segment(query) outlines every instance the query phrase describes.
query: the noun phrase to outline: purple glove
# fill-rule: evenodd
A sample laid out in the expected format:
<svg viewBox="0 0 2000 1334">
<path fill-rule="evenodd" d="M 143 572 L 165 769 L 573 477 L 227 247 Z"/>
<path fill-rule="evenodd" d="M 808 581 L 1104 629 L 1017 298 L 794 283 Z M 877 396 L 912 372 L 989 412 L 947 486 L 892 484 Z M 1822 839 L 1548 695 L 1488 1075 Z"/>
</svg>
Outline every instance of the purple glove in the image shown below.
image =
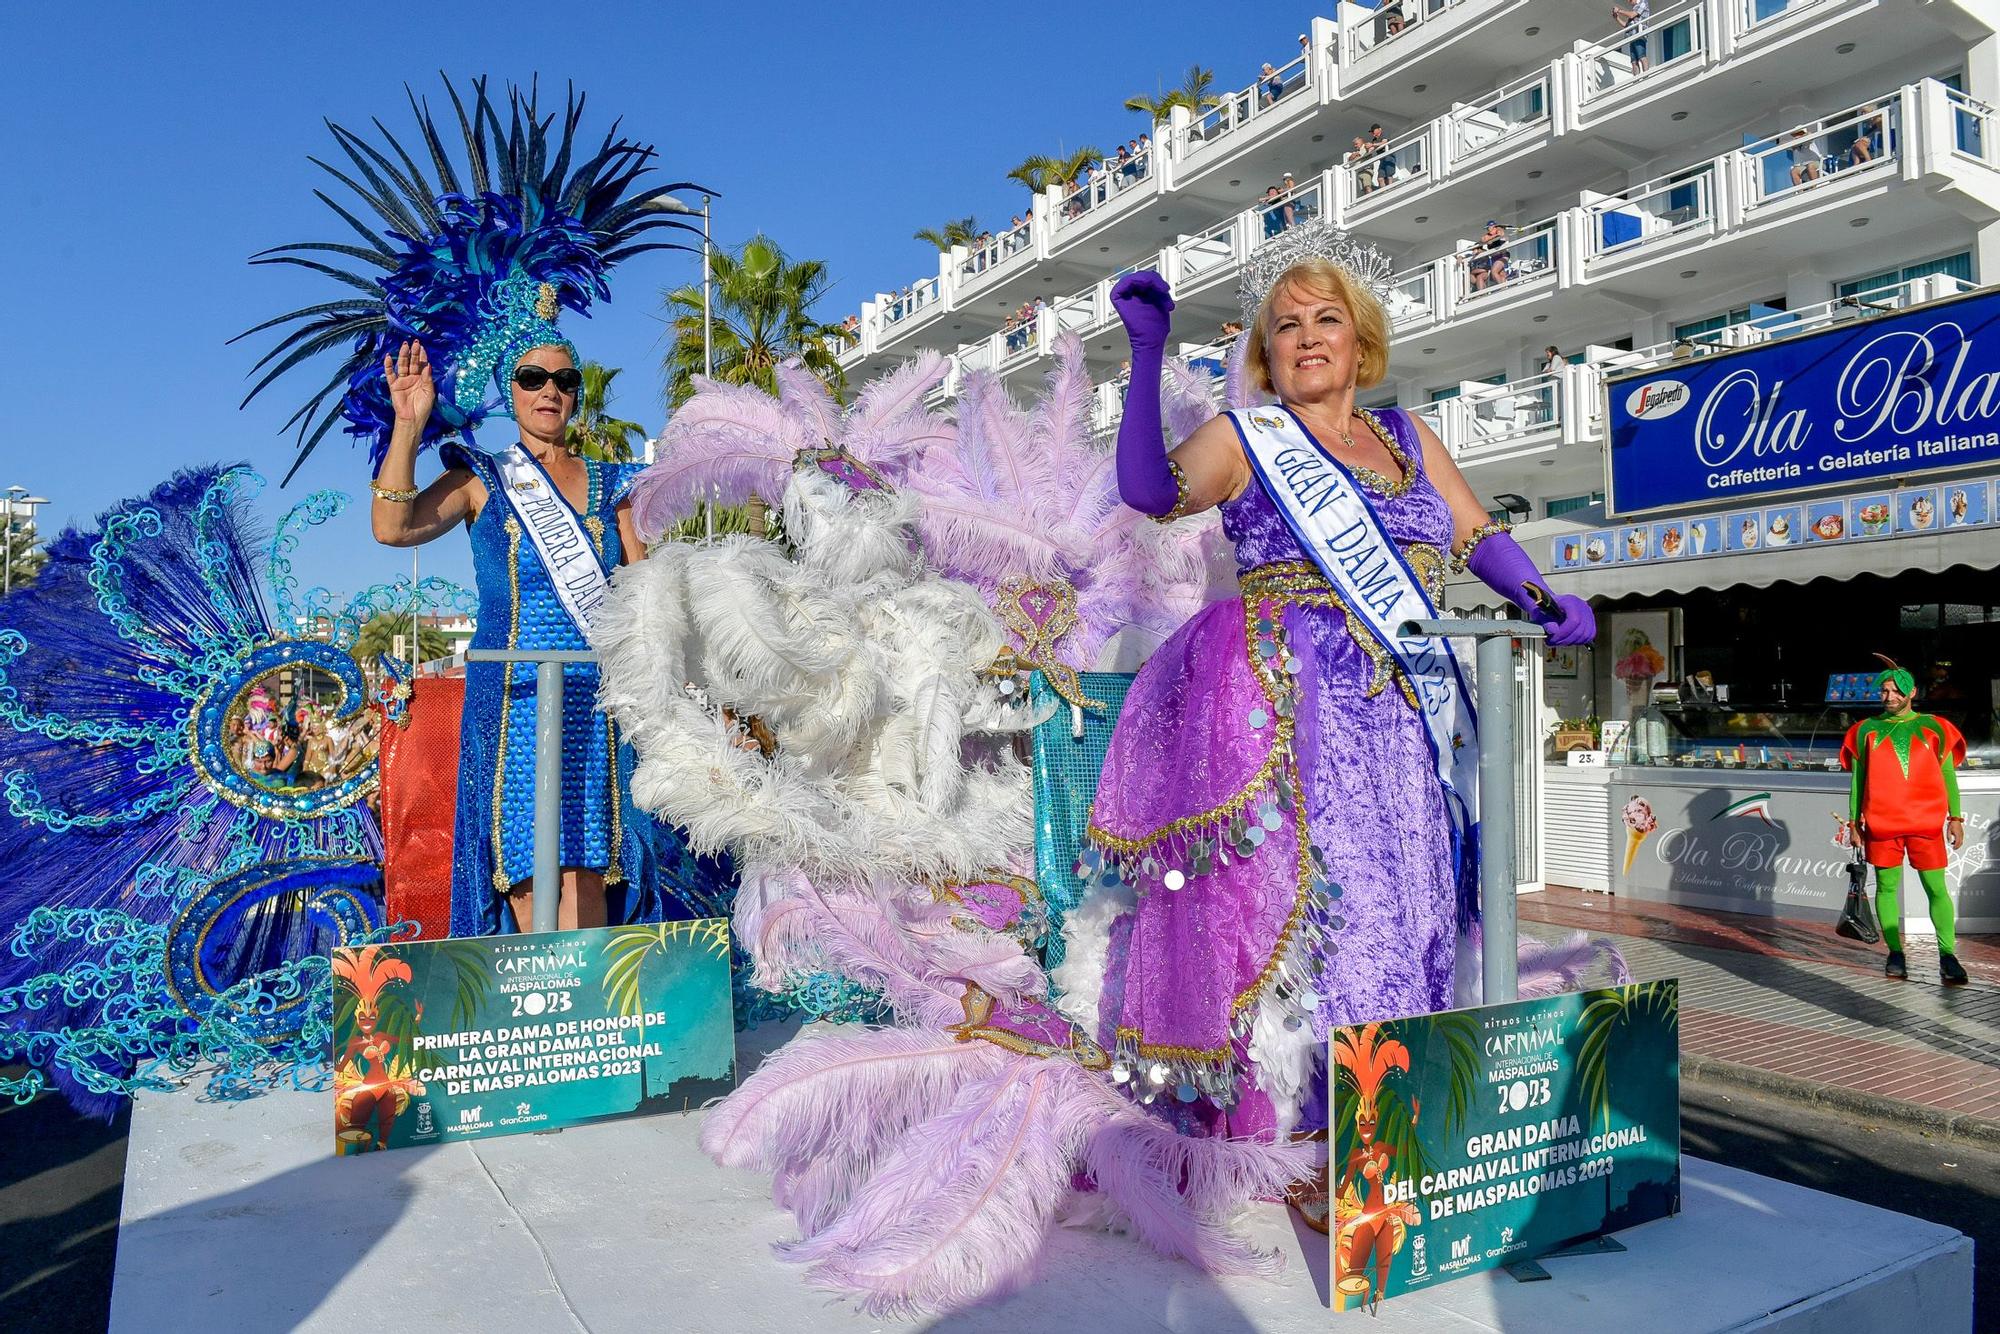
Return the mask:
<svg viewBox="0 0 2000 1334">
<path fill-rule="evenodd" d="M 1117 477 L 1121 499 L 1130 507 L 1155 517 L 1171 512 L 1179 499 L 1179 488 L 1167 464 L 1163 441 L 1161 386 L 1165 347 L 1174 303 L 1168 285 L 1156 271 L 1141 271 L 1122 278 L 1112 292 L 1111 303 L 1126 327 L 1131 351 L 1131 372 L 1116 444 Z"/>
<path fill-rule="evenodd" d="M 1597 632 L 1594 614 L 1588 603 L 1576 595 L 1554 595 L 1526 553 L 1510 534 L 1503 532 L 1486 537 L 1475 546 L 1466 567 L 1505 600 L 1522 606 L 1529 620 L 1548 629 L 1548 643 L 1557 646 L 1574 646 L 1592 643 Z"/>
</svg>

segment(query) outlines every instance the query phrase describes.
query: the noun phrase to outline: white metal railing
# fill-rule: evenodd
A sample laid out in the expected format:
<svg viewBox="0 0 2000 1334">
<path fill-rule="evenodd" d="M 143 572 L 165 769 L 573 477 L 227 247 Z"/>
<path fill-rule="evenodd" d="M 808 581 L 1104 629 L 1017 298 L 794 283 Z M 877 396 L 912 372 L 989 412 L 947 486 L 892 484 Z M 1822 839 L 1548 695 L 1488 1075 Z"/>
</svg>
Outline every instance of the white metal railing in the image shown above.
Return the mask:
<svg viewBox="0 0 2000 1334">
<path fill-rule="evenodd" d="M 1634 187 L 1621 195 L 1588 204 L 1585 208 L 1586 258 L 1635 250 L 1648 243 L 1692 229 L 1712 225 L 1716 218 L 1715 168 L 1713 164 Z"/>
<path fill-rule="evenodd" d="M 1061 228 L 1082 220 L 1093 209 L 1124 193 L 1147 178 L 1152 170 L 1151 149 L 1149 144 L 1136 155 L 1128 155 L 1123 161 L 1114 156 L 1101 159 L 1087 168 L 1075 188 L 1058 200 L 1054 214 L 1055 226 Z"/>
<path fill-rule="evenodd" d="M 1654 76 L 1702 53 L 1708 45 L 1707 0 L 1681 0 L 1663 7 L 1645 21 L 1622 29 L 1617 35 L 1577 50 L 1582 66 L 1582 97 L 1585 103 Z"/>
<path fill-rule="evenodd" d="M 1489 243 L 1481 240 L 1451 256 L 1458 302 L 1470 302 L 1512 286 L 1556 275 L 1557 223 L 1551 219 Z"/>
<path fill-rule="evenodd" d="M 1343 156 L 1343 169 L 1349 174 L 1348 193 L 1350 200 L 1362 201 L 1380 192 L 1391 190 L 1410 182 L 1429 178 L 1428 124 L 1395 139 L 1387 140 L 1380 145 L 1365 143 L 1360 150 L 1351 150 Z"/>
<path fill-rule="evenodd" d="M 941 293 L 938 279 L 934 277 L 923 280 L 892 294 L 887 294 L 877 308 L 882 327 L 894 325 L 940 303 Z"/>
<path fill-rule="evenodd" d="M 1976 290 L 1976 285 L 1945 273 L 1887 284 L 1882 287 L 1791 310 L 1773 312 L 1697 334 L 1604 358 L 1603 367 L 1618 371 L 1635 370 L 1722 350 L 1754 345 L 1772 338 L 1806 333 L 1881 312 Z"/>
<path fill-rule="evenodd" d="M 1108 315 L 1108 282 L 1100 281 L 1081 291 L 1053 302 L 1051 306 L 1058 331 L 1083 333 L 1103 323 Z"/>
<path fill-rule="evenodd" d="M 1455 161 L 1466 159 L 1529 128 L 1546 124 L 1550 118 L 1551 75 L 1546 68 L 1516 80 L 1487 96 L 1478 103 L 1450 113 Z"/>
<path fill-rule="evenodd" d="M 1245 257 L 1248 248 L 1244 214 L 1236 214 L 1201 233 L 1182 239 L 1176 246 L 1179 256 L 1179 281 L 1186 282 L 1209 275 L 1218 270 L 1233 267 Z"/>
<path fill-rule="evenodd" d="M 1232 133 L 1282 103 L 1290 101 L 1311 87 L 1311 61 L 1302 53 L 1283 66 L 1273 68 L 1270 73 L 1261 73 L 1257 82 L 1222 95 L 1216 105 L 1191 118 L 1182 135 L 1181 152 L 1191 153 Z"/>
<path fill-rule="evenodd" d="M 1995 107 L 1948 86 L 1945 90 L 1946 103 L 1952 114 L 1952 153 L 1991 166 L 2000 164 L 2000 145 L 1995 142 L 1996 115 Z"/>
<path fill-rule="evenodd" d="M 1342 25 L 1342 50 L 1344 63 L 1353 62 L 1419 27 L 1427 21 L 1469 0 L 1381 0 L 1373 15 L 1362 23 Z"/>
<path fill-rule="evenodd" d="M 1384 307 L 1393 328 L 1410 325 L 1433 318 L 1436 313 L 1435 265 L 1428 265 L 1391 277 Z"/>
<path fill-rule="evenodd" d="M 1467 450 L 1515 441 L 1562 425 L 1563 376 L 1558 372 L 1547 372 L 1484 390 L 1475 396 L 1451 400 L 1460 410 L 1446 413 L 1447 420 L 1461 436 L 1457 448 Z"/>
<path fill-rule="evenodd" d="M 1749 29 L 1786 14 L 1798 11 L 1820 2 L 1820 0 L 1740 0 L 1740 14 L 1744 29 Z"/>
<path fill-rule="evenodd" d="M 1901 139 L 1901 98 L 1893 92 L 1829 117 L 1785 130 L 1776 136 L 1742 150 L 1746 207 L 1755 207 L 1778 198 L 1822 186 L 1851 172 L 1895 162 Z"/>
</svg>

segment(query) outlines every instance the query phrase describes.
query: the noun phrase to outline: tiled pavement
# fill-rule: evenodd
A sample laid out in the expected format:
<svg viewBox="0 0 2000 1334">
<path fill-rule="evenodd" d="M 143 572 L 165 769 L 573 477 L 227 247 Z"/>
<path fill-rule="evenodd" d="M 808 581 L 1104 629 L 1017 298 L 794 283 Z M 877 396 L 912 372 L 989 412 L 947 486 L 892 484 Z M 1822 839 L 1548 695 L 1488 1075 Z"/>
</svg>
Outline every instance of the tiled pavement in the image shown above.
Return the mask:
<svg viewBox="0 0 2000 1334">
<path fill-rule="evenodd" d="M 1880 976 L 1881 948 L 1869 952 L 1833 937 L 1830 928 L 1799 927 L 1553 889 L 1520 899 L 1523 932 L 1552 939 L 1580 927 L 1614 939 L 1638 980 L 1675 975 L 1681 980 L 1681 1032 L 1684 1078 L 1747 1084 L 1783 1095 L 1915 1124 L 1936 1133 L 2000 1144 L 2000 970 L 1992 944 L 1962 941 L 1959 954 L 1975 977 L 1971 987 L 1941 989 L 1934 941 L 1913 936 L 1907 944 L 1910 982 L 1894 982 Z"/>
</svg>

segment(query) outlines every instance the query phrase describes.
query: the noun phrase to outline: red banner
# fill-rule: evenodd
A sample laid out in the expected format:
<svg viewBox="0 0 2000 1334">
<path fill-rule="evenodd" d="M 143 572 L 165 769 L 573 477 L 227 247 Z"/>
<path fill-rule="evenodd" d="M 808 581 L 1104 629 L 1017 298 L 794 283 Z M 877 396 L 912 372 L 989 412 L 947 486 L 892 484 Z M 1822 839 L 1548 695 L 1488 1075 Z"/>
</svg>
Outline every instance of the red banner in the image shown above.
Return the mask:
<svg viewBox="0 0 2000 1334">
<path fill-rule="evenodd" d="M 443 939 L 449 935 L 453 842 L 464 682 L 463 677 L 432 677 L 415 680 L 406 727 L 385 721 L 381 729 L 380 766 L 386 902 L 389 921 L 414 920 L 421 925 L 420 939 Z"/>
</svg>

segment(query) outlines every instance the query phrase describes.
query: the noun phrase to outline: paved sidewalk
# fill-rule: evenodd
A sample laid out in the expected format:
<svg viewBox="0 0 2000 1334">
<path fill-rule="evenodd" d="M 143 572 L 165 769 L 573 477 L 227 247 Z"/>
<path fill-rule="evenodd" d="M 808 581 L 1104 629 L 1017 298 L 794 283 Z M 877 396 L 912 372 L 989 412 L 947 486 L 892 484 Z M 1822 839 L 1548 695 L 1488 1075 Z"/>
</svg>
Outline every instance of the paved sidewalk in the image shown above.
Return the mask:
<svg viewBox="0 0 2000 1334">
<path fill-rule="evenodd" d="M 1894 982 L 1880 976 L 1881 949 L 1865 950 L 1819 929 L 1643 903 L 1555 888 L 1519 901 L 1524 932 L 1549 940 L 1580 928 L 1615 940 L 1637 979 L 1680 977 L 1683 1076 L 1694 1081 L 1732 1083 L 1915 1126 L 1934 1134 L 2000 1143 L 2000 952 L 1987 942 L 1961 942 L 1960 956 L 1975 977 L 1971 987 L 1940 988 L 1935 943 L 1917 936 L 1907 942 L 1910 982 Z"/>
</svg>

